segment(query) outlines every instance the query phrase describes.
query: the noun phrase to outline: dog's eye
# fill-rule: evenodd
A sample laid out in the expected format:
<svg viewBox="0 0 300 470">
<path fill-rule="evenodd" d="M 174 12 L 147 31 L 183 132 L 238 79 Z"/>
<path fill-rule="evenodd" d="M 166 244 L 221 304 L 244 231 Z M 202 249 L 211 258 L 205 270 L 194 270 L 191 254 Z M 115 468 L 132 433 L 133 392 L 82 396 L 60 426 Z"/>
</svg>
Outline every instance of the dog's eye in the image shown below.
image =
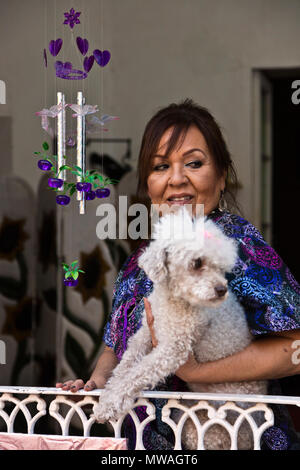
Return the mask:
<svg viewBox="0 0 300 470">
<path fill-rule="evenodd" d="M 199 269 L 201 268 L 203 263 L 202 264 L 202 259 L 200 258 L 198 258 L 194 260 L 194 266 L 193 264 L 194 269 Z"/>
</svg>

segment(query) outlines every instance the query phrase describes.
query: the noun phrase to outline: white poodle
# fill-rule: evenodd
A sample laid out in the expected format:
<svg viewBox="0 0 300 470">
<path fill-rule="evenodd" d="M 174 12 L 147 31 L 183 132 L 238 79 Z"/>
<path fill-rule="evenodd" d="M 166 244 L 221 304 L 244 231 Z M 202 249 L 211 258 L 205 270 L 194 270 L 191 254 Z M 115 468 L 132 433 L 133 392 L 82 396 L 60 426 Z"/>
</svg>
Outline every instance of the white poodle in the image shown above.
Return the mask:
<svg viewBox="0 0 300 470">
<path fill-rule="evenodd" d="M 230 272 L 235 263 L 237 253 L 236 242 L 225 236 L 215 223 L 210 220 L 199 218 L 193 221 L 184 206 L 175 213 L 170 213 L 160 219 L 155 228 L 153 240 L 139 257 L 138 264 L 152 281 L 154 288 L 148 299 L 153 312 L 155 333 L 158 343 L 157 347 L 152 348 L 151 338 L 144 311 L 142 326 L 128 341 L 128 347 L 105 387 L 104 391 L 94 409 L 94 415 L 98 422 L 118 419 L 132 408 L 136 398 L 142 390 L 154 388 L 187 361 L 189 354 L 193 353 L 198 363 L 213 361 L 229 356 L 245 348 L 252 340 L 243 309 L 235 297 L 227 288 L 226 272 Z M 188 384 L 190 390 L 196 392 L 261 394 L 267 393 L 267 384 L 264 380 L 250 382 L 208 384 L 194 383 Z M 226 430 L 218 424 L 213 424 L 206 433 L 204 442 L 207 449 L 230 449 L 230 439 Z M 189 418 L 184 427 L 183 434 L 183 444 L 190 449 L 197 449 L 198 440 L 195 426 Z M 238 438 L 239 449 L 249 449 L 252 445 L 252 433 L 245 422 L 241 427 Z M 201 423 L 207 421 L 207 411 L 201 410 L 196 413 Z M 251 405 L 243 403 L 239 405 L 245 408 Z M 232 423 L 236 420 L 231 416 Z"/>
</svg>

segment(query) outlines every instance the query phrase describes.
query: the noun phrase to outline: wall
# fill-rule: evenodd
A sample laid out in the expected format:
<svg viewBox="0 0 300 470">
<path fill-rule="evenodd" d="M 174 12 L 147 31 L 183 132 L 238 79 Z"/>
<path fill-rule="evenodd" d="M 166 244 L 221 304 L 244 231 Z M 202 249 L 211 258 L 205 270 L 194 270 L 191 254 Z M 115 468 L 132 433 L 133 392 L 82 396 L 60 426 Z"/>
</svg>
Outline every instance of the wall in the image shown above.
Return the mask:
<svg viewBox="0 0 300 470">
<path fill-rule="evenodd" d="M 62 34 L 67 45 L 69 28 L 60 26 L 64 19 L 63 13 L 72 7 L 82 12 L 82 25 L 74 28 L 74 36 L 84 34 L 100 49 L 109 49 L 112 55 L 111 63 L 104 69 L 95 68 L 84 84 L 88 103 L 98 103 L 103 112 L 120 116 L 120 120 L 110 126 L 109 137 L 130 137 L 133 141 L 133 158 L 136 164 L 142 135 L 146 122 L 158 108 L 188 96 L 210 109 L 222 127 L 235 161 L 242 187 L 240 198 L 246 216 L 251 220 L 253 213 L 252 195 L 253 167 L 251 140 L 251 69 L 257 67 L 296 67 L 299 62 L 300 31 L 299 27 L 300 3 L 296 0 L 180 0 L 106 0 L 98 1 L 10 0 L 1 5 L 0 32 L 0 78 L 7 83 L 7 105 L 0 105 L 0 115 L 12 115 L 12 137 L 13 173 L 24 177 L 36 190 L 39 174 L 33 163 L 32 152 L 39 148 L 44 136 L 34 112 L 54 103 L 57 88 L 63 86 L 54 77 L 51 69 L 45 74 L 41 52 L 50 40 Z M 73 97 L 78 84 L 62 84 Z M 0 150 L 2 165 L 6 155 Z M 66 48 L 65 59 L 69 58 Z"/>
</svg>

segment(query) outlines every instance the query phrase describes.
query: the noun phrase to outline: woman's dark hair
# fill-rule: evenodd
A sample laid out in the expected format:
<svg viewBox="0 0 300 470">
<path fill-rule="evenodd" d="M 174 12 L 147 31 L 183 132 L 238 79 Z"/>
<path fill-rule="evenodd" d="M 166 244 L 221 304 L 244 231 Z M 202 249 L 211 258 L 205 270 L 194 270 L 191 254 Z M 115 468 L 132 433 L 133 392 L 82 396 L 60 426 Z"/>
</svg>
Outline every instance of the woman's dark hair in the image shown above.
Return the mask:
<svg viewBox="0 0 300 470">
<path fill-rule="evenodd" d="M 213 158 L 217 174 L 221 176 L 225 173 L 226 177 L 225 194 L 226 200 L 230 209 L 235 209 L 240 212 L 236 199 L 236 192 L 238 185 L 236 172 L 229 152 L 219 126 L 216 122 L 214 118 L 207 109 L 197 104 L 190 99 L 186 99 L 177 104 L 173 103 L 166 107 L 159 110 L 150 120 L 146 126 L 142 140 L 139 156 L 138 165 L 138 176 L 137 197 L 142 198 L 148 198 L 147 191 L 147 180 L 151 170 L 151 156 L 157 152 L 159 143 L 163 135 L 170 127 L 174 127 L 165 155 L 167 156 L 171 153 L 178 141 L 180 136 L 182 136 L 180 146 L 183 141 L 188 130 L 191 125 L 196 125 L 204 137 L 206 141 L 209 151 Z"/>
</svg>

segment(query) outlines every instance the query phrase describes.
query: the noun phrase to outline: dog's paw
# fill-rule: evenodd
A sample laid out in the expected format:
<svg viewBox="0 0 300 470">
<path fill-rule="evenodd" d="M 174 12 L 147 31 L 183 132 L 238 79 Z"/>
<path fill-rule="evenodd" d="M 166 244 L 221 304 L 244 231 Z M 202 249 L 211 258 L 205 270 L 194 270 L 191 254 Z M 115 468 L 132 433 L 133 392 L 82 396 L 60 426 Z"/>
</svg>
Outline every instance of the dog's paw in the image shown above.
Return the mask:
<svg viewBox="0 0 300 470">
<path fill-rule="evenodd" d="M 118 414 L 117 410 L 113 404 L 106 401 L 101 401 L 96 405 L 94 406 L 93 410 L 94 414 L 93 415 L 98 423 L 104 423 L 108 421 L 116 421 L 118 418 Z"/>
<path fill-rule="evenodd" d="M 104 423 L 110 421 L 115 421 L 115 414 L 110 411 L 105 409 L 104 410 L 102 406 L 98 405 L 95 405 L 93 411 L 94 412 L 91 416 L 99 423 Z"/>
<path fill-rule="evenodd" d="M 98 423 L 103 423 L 109 421 L 118 421 L 122 416 L 126 415 L 131 408 L 134 402 L 134 400 L 122 397 L 114 400 L 104 399 L 100 396 L 100 399 L 98 404 L 94 406 L 93 412 L 95 413 L 91 416 L 94 417 Z"/>
</svg>

